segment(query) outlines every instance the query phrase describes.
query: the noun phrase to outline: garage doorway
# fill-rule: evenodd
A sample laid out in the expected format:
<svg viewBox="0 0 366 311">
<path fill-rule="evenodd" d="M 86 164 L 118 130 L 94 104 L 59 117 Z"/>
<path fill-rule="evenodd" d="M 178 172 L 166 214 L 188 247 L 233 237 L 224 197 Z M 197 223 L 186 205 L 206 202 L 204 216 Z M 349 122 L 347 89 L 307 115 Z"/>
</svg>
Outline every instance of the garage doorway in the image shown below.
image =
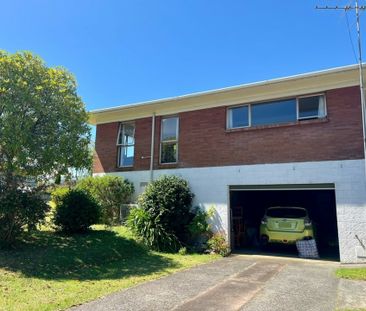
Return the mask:
<svg viewBox="0 0 366 311">
<path fill-rule="evenodd" d="M 301 207 L 306 209 L 310 219 L 315 229 L 315 238 L 317 242 L 320 257 L 326 259 L 339 260 L 339 252 L 337 223 L 335 189 L 334 184 L 308 184 L 304 185 L 269 185 L 229 186 L 230 194 L 231 238 L 231 246 L 233 250 L 246 253 L 265 254 L 284 256 L 297 256 L 297 250 L 295 244 L 277 243 L 271 243 L 263 249 L 260 244 L 260 225 L 267 208 L 279 206 L 286 207 Z"/>
</svg>

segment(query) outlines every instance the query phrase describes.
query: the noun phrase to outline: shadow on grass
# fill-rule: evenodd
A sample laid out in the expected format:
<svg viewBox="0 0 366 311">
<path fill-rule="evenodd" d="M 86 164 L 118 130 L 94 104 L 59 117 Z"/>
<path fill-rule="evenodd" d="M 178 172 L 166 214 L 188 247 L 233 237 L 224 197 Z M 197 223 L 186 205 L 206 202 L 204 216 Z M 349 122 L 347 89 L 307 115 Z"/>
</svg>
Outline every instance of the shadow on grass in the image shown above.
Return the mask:
<svg viewBox="0 0 366 311">
<path fill-rule="evenodd" d="M 19 272 L 28 277 L 57 280 L 90 280 L 113 279 L 128 277 L 148 275 L 169 268 L 179 266 L 174 261 L 159 255 L 150 252 L 133 240 L 117 235 L 114 231 L 104 230 L 96 230 L 83 235 L 64 236 L 51 232 L 39 232 L 26 239 L 21 247 L 15 250 L 0 250 L 0 268 L 15 272 Z"/>
</svg>

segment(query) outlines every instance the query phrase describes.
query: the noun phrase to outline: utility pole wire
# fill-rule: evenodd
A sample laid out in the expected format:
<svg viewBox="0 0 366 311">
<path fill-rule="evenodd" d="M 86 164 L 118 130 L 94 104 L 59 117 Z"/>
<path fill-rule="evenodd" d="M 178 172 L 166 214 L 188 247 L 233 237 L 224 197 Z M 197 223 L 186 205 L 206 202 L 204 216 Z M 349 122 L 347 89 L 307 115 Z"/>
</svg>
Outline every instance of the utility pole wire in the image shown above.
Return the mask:
<svg viewBox="0 0 366 311">
<path fill-rule="evenodd" d="M 359 76 L 360 86 L 361 106 L 362 112 L 363 134 L 363 139 L 365 166 L 365 178 L 366 176 L 366 119 L 365 110 L 366 112 L 365 104 L 364 81 L 363 67 L 362 58 L 361 33 L 360 24 L 360 10 L 366 10 L 366 6 L 360 6 L 358 0 L 355 0 L 355 6 L 348 5 L 343 7 L 335 6 L 332 7 L 328 6 L 322 7 L 316 6 L 316 9 L 321 10 L 344 10 L 347 15 L 347 11 L 351 10 L 355 10 L 356 16 L 356 25 L 358 44 L 358 58 Z"/>
<path fill-rule="evenodd" d="M 365 102 L 364 82 L 363 73 L 362 53 L 361 38 L 360 20 L 359 9 L 358 0 L 356 0 L 356 10 L 355 8 L 356 15 L 357 35 L 358 41 L 359 63 L 359 77 L 360 81 L 361 103 L 362 112 L 363 128 L 363 139 L 365 155 L 365 173 L 366 171 L 366 122 L 365 109 L 366 111 Z"/>
<path fill-rule="evenodd" d="M 349 21 L 348 15 L 348 11 L 345 11 L 346 25 L 347 25 L 348 33 L 352 49 L 353 54 L 356 62 L 358 62 L 358 58 L 356 54 L 356 51 L 354 45 L 353 38 L 352 40 L 351 27 Z"/>
</svg>

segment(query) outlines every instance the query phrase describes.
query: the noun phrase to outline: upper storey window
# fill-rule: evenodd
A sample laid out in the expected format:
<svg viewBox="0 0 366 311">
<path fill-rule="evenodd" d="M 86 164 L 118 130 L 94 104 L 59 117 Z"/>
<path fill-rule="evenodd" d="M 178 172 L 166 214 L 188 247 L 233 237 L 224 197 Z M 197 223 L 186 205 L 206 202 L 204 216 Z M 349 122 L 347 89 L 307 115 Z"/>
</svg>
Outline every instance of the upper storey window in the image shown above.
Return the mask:
<svg viewBox="0 0 366 311">
<path fill-rule="evenodd" d="M 234 107 L 229 109 L 229 128 L 236 128 L 245 127 L 249 126 L 249 105 L 245 105 L 245 106 Z"/>
<path fill-rule="evenodd" d="M 298 120 L 320 118 L 326 117 L 325 99 L 323 95 L 315 95 L 313 96 L 301 97 L 297 98 L 254 104 L 248 104 L 229 108 L 228 111 L 228 121 L 227 119 L 228 128 L 241 128 L 245 127 L 267 125 L 294 122 Z"/>
<path fill-rule="evenodd" d="M 296 99 L 291 99 L 293 100 L 288 100 L 272 102 L 260 104 L 251 105 L 251 126 L 274 124 L 287 123 L 296 120 Z"/>
<path fill-rule="evenodd" d="M 312 96 L 308 97 L 302 97 L 298 98 L 298 119 L 302 119 L 321 118 L 326 116 L 325 104 L 325 100 L 324 96 Z"/>
<path fill-rule="evenodd" d="M 160 158 L 160 162 L 163 164 L 174 163 L 178 163 L 178 146 L 179 124 L 179 117 L 170 117 L 168 118 L 163 118 L 161 122 L 161 135 Z"/>
<path fill-rule="evenodd" d="M 118 155 L 117 164 L 118 167 L 132 167 L 134 163 L 134 150 L 135 138 L 134 140 L 135 132 L 135 125 L 132 123 L 121 123 L 119 129 L 118 137 L 117 142 Z"/>
</svg>

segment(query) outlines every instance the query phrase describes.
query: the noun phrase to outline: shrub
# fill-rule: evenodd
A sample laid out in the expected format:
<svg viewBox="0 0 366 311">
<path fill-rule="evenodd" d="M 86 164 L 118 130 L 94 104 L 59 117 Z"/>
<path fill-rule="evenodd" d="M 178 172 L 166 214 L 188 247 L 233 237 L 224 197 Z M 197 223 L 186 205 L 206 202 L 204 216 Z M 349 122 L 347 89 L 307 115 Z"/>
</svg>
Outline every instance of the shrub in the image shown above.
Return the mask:
<svg viewBox="0 0 366 311">
<path fill-rule="evenodd" d="M 187 255 L 188 252 L 186 247 L 181 247 L 178 252 L 180 256 L 181 255 Z"/>
<path fill-rule="evenodd" d="M 138 208 L 132 209 L 128 219 L 127 224 L 131 229 L 149 248 L 160 251 L 172 251 L 177 252 L 182 245 L 187 241 L 189 236 L 187 226 L 194 216 L 190 211 L 193 195 L 190 190 L 186 181 L 181 178 L 174 176 L 163 176 L 147 186 L 144 192 L 140 197 L 138 203 Z"/>
<path fill-rule="evenodd" d="M 141 209 L 149 213 L 152 220 L 156 222 L 156 227 L 160 226 L 167 233 L 176 237 L 178 241 L 184 244 L 188 241 L 189 237 L 188 226 L 192 219 L 194 214 L 190 211 L 193 197 L 193 195 L 189 188 L 187 181 L 177 176 L 163 176 L 147 185 L 143 194 L 139 197 L 138 204 Z"/>
<path fill-rule="evenodd" d="M 87 231 L 91 225 L 98 223 L 100 216 L 100 208 L 98 204 L 92 196 L 86 192 L 79 190 L 76 189 L 68 191 L 66 195 L 64 195 L 60 203 L 56 206 L 56 210 L 54 220 L 55 225 L 62 231 L 68 233 L 79 233 Z"/>
<path fill-rule="evenodd" d="M 196 251 L 201 252 L 207 249 L 207 243 L 208 239 L 212 236 L 211 227 L 208 221 L 210 217 L 212 217 L 215 210 L 211 208 L 207 211 L 203 210 L 198 207 L 197 206 L 194 210 L 195 215 L 190 223 L 189 222 L 188 228 L 190 235 L 190 241 L 189 243 L 192 248 L 192 250 Z"/>
<path fill-rule="evenodd" d="M 131 197 L 134 192 L 134 187 L 132 183 L 122 177 L 106 175 L 99 177 L 87 177 L 79 181 L 76 186 L 76 189 L 80 189 L 89 193 L 99 204 L 101 208 L 101 215 L 100 222 L 109 225 L 117 224 L 119 220 L 120 209 L 122 204 L 130 203 Z"/>
<path fill-rule="evenodd" d="M 51 200 L 54 204 L 55 206 L 59 205 L 62 201 L 64 196 L 69 192 L 70 188 L 66 186 L 57 186 L 51 193 Z"/>
<path fill-rule="evenodd" d="M 149 248 L 153 250 L 160 251 L 170 251 L 174 252 L 178 250 L 180 246 L 179 242 L 175 235 L 166 231 L 164 227 L 161 225 L 160 220 L 153 216 L 147 211 L 141 208 L 137 207 L 132 209 L 127 219 L 127 225 L 137 237 L 139 237 L 145 245 Z"/>
<path fill-rule="evenodd" d="M 225 237 L 223 234 L 217 233 L 218 234 L 214 234 L 212 238 L 209 239 L 207 243 L 209 248 L 211 251 L 224 257 L 228 256 L 230 253 L 230 249 Z"/>
<path fill-rule="evenodd" d="M 198 207 L 196 207 L 194 213 L 195 211 L 195 215 L 192 220 L 189 224 L 188 229 L 192 238 L 196 238 L 202 236 L 202 235 L 209 236 L 211 235 L 211 226 L 208 221 L 210 217 L 212 217 L 214 212 L 214 208 L 211 208 L 207 211 L 203 210 Z"/>
<path fill-rule="evenodd" d="M 8 189 L 0 188 L 0 242 L 4 245 L 9 245 L 23 232 L 26 227 L 29 229 L 35 228 L 36 225 L 41 223 L 44 219 L 46 214 L 49 210 L 49 206 L 43 201 L 41 193 L 17 189 Z"/>
</svg>

